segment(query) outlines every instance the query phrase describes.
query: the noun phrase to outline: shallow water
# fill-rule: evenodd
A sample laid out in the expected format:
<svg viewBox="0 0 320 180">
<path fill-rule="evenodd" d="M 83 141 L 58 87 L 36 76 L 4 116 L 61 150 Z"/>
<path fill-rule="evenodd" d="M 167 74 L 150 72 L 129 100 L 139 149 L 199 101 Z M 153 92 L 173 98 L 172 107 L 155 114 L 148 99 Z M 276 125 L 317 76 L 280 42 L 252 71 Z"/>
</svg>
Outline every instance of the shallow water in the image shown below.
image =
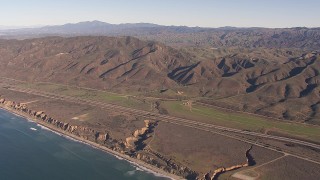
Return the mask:
<svg viewBox="0 0 320 180">
<path fill-rule="evenodd" d="M 157 176 L 149 172 L 144 171 L 124 160 L 119 159 L 112 155 L 84 144 L 71 140 L 40 127 L 35 123 L 22 118 L 0 109 L 0 179 L 3 180 L 87 180 L 119 180 L 126 179 L 141 180 L 154 179 L 158 180 L 167 178 Z"/>
</svg>

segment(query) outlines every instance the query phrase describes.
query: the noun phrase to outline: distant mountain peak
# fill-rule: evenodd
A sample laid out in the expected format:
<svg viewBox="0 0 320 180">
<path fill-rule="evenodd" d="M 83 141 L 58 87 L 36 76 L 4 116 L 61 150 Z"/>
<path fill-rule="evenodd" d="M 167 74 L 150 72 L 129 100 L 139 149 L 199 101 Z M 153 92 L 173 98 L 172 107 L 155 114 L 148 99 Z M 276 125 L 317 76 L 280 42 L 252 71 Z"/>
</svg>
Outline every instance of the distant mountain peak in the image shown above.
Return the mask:
<svg viewBox="0 0 320 180">
<path fill-rule="evenodd" d="M 95 26 L 100 26 L 111 25 L 111 24 L 104 22 L 96 20 L 92 21 L 86 21 L 75 23 L 68 23 L 61 26 L 92 26 L 90 27 Z"/>
<path fill-rule="evenodd" d="M 123 27 L 157 27 L 161 26 L 161 25 L 150 23 L 146 23 L 142 22 L 138 23 L 127 23 L 113 24 L 97 20 L 92 20 L 94 21 L 84 21 L 76 23 L 68 23 L 61 26 L 77 26 L 81 25 L 82 26 L 106 26 Z"/>
</svg>

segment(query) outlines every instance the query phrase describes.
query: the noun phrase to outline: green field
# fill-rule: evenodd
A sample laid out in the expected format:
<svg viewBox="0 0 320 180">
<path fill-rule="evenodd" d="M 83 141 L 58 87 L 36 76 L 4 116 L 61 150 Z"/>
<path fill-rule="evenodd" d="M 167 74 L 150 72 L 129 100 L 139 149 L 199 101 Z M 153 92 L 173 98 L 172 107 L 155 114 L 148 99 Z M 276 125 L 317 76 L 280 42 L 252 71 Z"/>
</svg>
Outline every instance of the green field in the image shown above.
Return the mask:
<svg viewBox="0 0 320 180">
<path fill-rule="evenodd" d="M 259 132 L 264 132 L 268 130 L 275 131 L 293 136 L 298 136 L 302 138 L 310 139 L 316 141 L 320 142 L 320 127 L 307 125 L 299 123 L 286 122 L 282 121 L 266 119 L 252 115 L 242 113 L 230 112 L 226 112 L 203 106 L 199 105 L 193 105 L 192 111 L 181 102 L 177 101 L 169 101 L 162 104 L 168 111 L 170 115 L 191 119 L 200 121 L 234 128 Z"/>
</svg>

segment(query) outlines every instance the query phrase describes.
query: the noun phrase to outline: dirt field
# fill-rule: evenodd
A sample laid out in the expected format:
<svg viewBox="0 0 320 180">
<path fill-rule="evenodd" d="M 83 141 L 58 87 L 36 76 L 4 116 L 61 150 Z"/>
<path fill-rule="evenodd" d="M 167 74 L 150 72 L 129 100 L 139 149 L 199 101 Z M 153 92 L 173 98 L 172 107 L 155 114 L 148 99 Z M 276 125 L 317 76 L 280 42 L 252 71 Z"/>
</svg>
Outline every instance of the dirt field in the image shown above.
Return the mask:
<svg viewBox="0 0 320 180">
<path fill-rule="evenodd" d="M 151 144 L 151 147 L 158 152 L 169 155 L 172 159 L 176 159 L 184 163 L 197 171 L 204 173 L 223 167 L 229 167 L 235 165 L 246 163 L 245 151 L 252 145 L 234 139 L 211 133 L 193 129 L 191 128 L 178 126 L 164 123 L 160 123 L 156 130 L 156 134 Z M 271 160 L 281 156 L 281 154 L 273 151 L 254 146 L 251 153 L 255 160 L 257 165 Z"/>
<path fill-rule="evenodd" d="M 284 180 L 282 179 L 299 180 L 303 179 L 310 180 L 315 180 L 319 179 L 320 175 L 320 164 L 317 164 L 306 161 L 290 156 L 286 156 L 273 162 L 262 166 L 260 167 L 253 168 L 248 171 L 241 171 L 241 174 L 248 175 L 257 175 L 258 180 L 259 179 L 268 180 Z"/>
</svg>

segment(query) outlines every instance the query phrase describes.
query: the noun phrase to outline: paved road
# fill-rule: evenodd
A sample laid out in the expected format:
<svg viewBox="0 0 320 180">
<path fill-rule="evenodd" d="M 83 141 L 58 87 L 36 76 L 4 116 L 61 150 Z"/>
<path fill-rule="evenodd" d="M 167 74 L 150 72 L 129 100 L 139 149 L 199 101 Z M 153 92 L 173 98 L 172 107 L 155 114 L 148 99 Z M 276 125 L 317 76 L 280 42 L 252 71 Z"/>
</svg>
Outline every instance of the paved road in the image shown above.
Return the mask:
<svg viewBox="0 0 320 180">
<path fill-rule="evenodd" d="M 90 105 L 99 107 L 109 109 L 113 111 L 118 111 L 125 114 L 132 114 L 137 116 L 144 117 L 149 119 L 153 119 L 179 125 L 197 128 L 198 129 L 209 129 L 220 130 L 220 131 L 236 133 L 245 135 L 249 135 L 257 137 L 272 139 L 302 145 L 318 149 L 320 149 L 320 145 L 300 140 L 289 138 L 279 136 L 269 135 L 261 133 L 254 132 L 219 126 L 211 124 L 199 122 L 182 118 L 175 117 L 171 116 L 154 113 L 142 110 L 135 109 L 107 103 L 96 101 L 83 99 L 70 96 L 61 95 L 47 92 L 30 89 L 14 87 L 12 85 L 9 89 L 14 91 L 37 95 L 53 99 L 62 100 L 73 102 Z"/>
</svg>

